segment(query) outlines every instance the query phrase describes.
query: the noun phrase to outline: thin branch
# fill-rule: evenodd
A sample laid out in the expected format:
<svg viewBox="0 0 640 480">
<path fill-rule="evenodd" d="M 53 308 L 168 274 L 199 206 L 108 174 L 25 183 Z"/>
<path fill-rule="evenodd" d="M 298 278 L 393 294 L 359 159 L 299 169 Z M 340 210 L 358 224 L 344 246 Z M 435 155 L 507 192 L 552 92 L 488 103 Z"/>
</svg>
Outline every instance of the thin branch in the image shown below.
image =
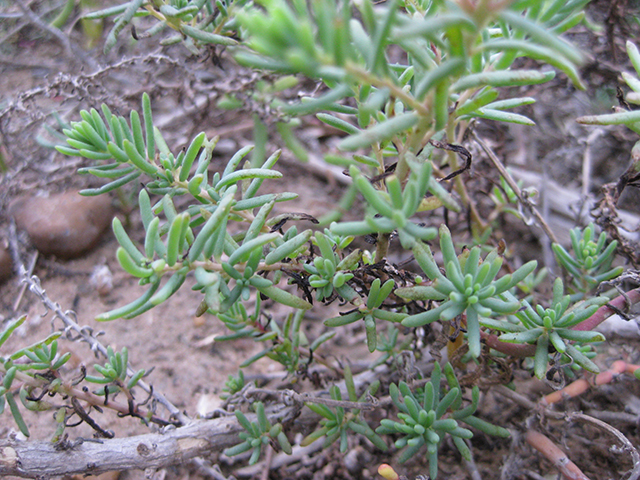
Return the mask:
<svg viewBox="0 0 640 480">
<path fill-rule="evenodd" d="M 577 325 L 572 329 L 583 331 L 589 331 L 594 329 L 610 316 L 616 313 L 616 309 L 623 311 L 636 303 L 640 302 L 640 287 L 625 293 L 625 295 L 621 295 L 612 300 L 607 304 L 599 308 L 591 317 Z"/>
<path fill-rule="evenodd" d="M 263 468 L 260 476 L 260 480 L 269 480 L 269 472 L 271 468 L 272 463 L 274 454 L 273 448 L 269 445 L 267 445 L 266 450 L 267 450 L 266 454 L 266 458 L 264 462 Z"/>
<path fill-rule="evenodd" d="M 601 128 L 597 128 L 587 137 L 585 149 L 583 156 L 582 175 L 582 196 L 586 199 L 590 192 L 590 184 L 592 172 L 592 144 L 601 136 L 606 132 Z"/>
<path fill-rule="evenodd" d="M 54 90 L 62 90 L 69 85 L 72 90 L 82 91 L 85 84 L 93 84 L 97 79 L 107 75 L 115 71 L 140 61 L 143 63 L 163 63 L 178 68 L 182 67 L 178 61 L 160 53 L 152 53 L 150 54 L 125 58 L 118 62 L 96 69 L 93 73 L 87 74 L 82 73 L 75 75 L 64 73 L 59 73 L 52 81 L 47 83 L 47 85 L 35 87 L 29 90 L 19 93 L 13 101 L 0 112 L 0 120 L 14 110 L 20 110 L 27 101 L 39 96 L 45 96 L 50 94 Z"/>
<path fill-rule="evenodd" d="M 193 458 L 192 463 L 196 465 L 199 474 L 203 476 L 212 478 L 214 480 L 235 480 L 235 477 L 225 477 L 220 470 L 217 464 L 210 466 L 209 463 L 201 458 Z"/>
<path fill-rule="evenodd" d="M 23 283 L 23 284 L 17 297 L 12 310 L 14 313 L 17 312 L 27 287 L 27 283 Z M 39 252 L 36 250 L 33 254 L 29 267 L 27 274 L 29 276 L 31 276 L 34 270 L 37 260 L 38 260 Z"/>
<path fill-rule="evenodd" d="M 554 243 L 558 243 L 557 238 L 544 219 L 529 199 L 525 197 L 516 182 L 506 169 L 500 160 L 490 147 L 477 135 L 475 131 L 472 132 L 473 137 L 487 155 L 502 177 L 504 177 L 510 187 L 514 192 L 523 208 L 530 211 L 536 219 L 543 230 L 550 240 Z"/>
<path fill-rule="evenodd" d="M 293 401 L 300 405 L 307 403 L 315 403 L 333 407 L 340 407 L 348 409 L 373 410 L 377 406 L 377 402 L 356 402 L 337 400 L 314 396 L 307 393 L 300 394 L 292 390 L 271 390 L 252 387 L 246 391 L 244 395 L 247 396 L 262 394 L 284 398 L 282 403 L 289 404 Z"/>
<path fill-rule="evenodd" d="M 637 450 L 624 434 L 610 425 L 596 418 L 577 412 L 569 414 L 568 420 L 578 420 L 584 423 L 588 423 L 614 436 L 622 444 L 624 449 L 630 454 L 634 467 L 631 474 L 627 480 L 638 480 L 640 477 L 640 455 Z"/>
<path fill-rule="evenodd" d="M 61 30 L 46 23 L 37 15 L 23 2 L 19 1 L 16 4 L 33 25 L 45 31 L 57 39 L 64 49 L 67 56 L 71 58 L 78 58 L 93 68 L 97 68 L 97 62 L 88 56 L 74 48 L 69 39 Z"/>
<path fill-rule="evenodd" d="M 640 425 L 640 416 L 636 414 L 631 414 L 631 413 L 597 410 L 588 410 L 587 414 L 600 420 L 608 422 L 622 423 L 631 426 L 636 426 Z"/>
<path fill-rule="evenodd" d="M 59 318 L 65 325 L 65 332 L 67 336 L 72 332 L 77 333 L 82 340 L 89 344 L 91 351 L 102 354 L 104 358 L 108 358 L 107 348 L 96 339 L 93 333 L 93 329 L 87 326 L 81 327 L 75 320 L 75 312 L 69 310 L 63 311 L 58 303 L 51 301 L 47 295 L 45 290 L 41 287 L 40 281 L 36 275 L 29 276 L 19 255 L 19 251 L 15 223 L 11 222 L 9 230 L 9 237 L 14 266 L 16 264 L 21 281 L 28 285 L 30 291 L 36 295 L 47 309 L 53 312 L 55 316 L 54 318 Z M 154 399 L 168 410 L 172 417 L 184 425 L 190 422 L 190 419 L 161 394 L 152 390 L 150 386 L 143 381 L 139 381 L 137 385 L 148 393 L 152 393 Z M 129 365 L 127 371 L 129 375 L 133 375 L 137 372 Z"/>
</svg>

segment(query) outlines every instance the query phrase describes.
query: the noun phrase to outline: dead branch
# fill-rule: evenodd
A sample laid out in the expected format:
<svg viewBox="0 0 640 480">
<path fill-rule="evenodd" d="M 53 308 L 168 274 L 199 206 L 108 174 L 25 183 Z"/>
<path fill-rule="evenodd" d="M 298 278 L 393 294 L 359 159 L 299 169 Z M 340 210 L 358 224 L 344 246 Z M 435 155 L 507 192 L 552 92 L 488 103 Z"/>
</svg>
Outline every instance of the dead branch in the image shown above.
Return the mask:
<svg viewBox="0 0 640 480">
<path fill-rule="evenodd" d="M 573 412 L 568 417 L 569 420 L 578 420 L 592 425 L 614 436 L 622 445 L 624 450 L 629 453 L 634 467 L 628 480 L 638 480 L 640 477 L 640 455 L 634 446 L 621 431 L 600 420 L 578 412 Z"/>
<path fill-rule="evenodd" d="M 125 438 L 77 441 L 66 450 L 57 450 L 54 443 L 46 441 L 0 441 L 0 476 L 12 475 L 28 478 L 42 478 L 75 474 L 98 474 L 106 471 L 135 469 L 160 468 L 183 463 L 192 458 L 221 451 L 238 443 L 237 433 L 241 430 L 234 417 L 196 422 L 184 427 L 170 429 L 162 433 L 154 433 Z"/>
<path fill-rule="evenodd" d="M 151 433 L 127 438 L 105 439 L 79 439 L 65 449 L 56 448 L 54 443 L 45 441 L 0 441 L 0 477 L 11 475 L 27 478 L 41 478 L 79 474 L 90 474 L 95 475 L 108 471 L 153 468 L 157 469 L 184 463 L 191 458 L 219 453 L 240 442 L 238 434 L 242 429 L 234 416 L 194 422 L 179 428 L 168 427 L 160 433 Z M 284 407 L 280 405 L 272 408 L 268 416 L 272 423 L 294 421 L 298 425 L 317 422 L 318 415 L 309 410 L 300 411 L 297 405 Z M 383 366 L 374 371 L 366 371 L 353 377 L 357 388 L 370 384 L 387 368 Z M 344 396 L 348 393 L 344 381 L 337 384 Z M 255 415 L 246 414 L 250 421 L 255 421 Z M 321 392 L 311 392 L 319 396 Z"/>
</svg>

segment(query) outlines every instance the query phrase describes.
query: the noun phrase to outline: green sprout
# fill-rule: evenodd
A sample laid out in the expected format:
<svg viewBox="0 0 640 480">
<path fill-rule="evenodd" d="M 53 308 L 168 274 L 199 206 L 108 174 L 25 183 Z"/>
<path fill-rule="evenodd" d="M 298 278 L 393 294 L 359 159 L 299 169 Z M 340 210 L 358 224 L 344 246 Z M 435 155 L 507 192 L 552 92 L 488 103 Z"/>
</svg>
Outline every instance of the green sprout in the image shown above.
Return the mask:
<svg viewBox="0 0 640 480">
<path fill-rule="evenodd" d="M 559 244 L 553 244 L 552 248 L 559 263 L 570 275 L 572 289 L 578 293 L 572 298 L 576 299 L 583 298 L 585 294 L 593 291 L 604 281 L 610 280 L 618 276 L 624 271 L 623 267 L 611 267 L 618 242 L 614 240 L 607 245 L 605 232 L 601 232 L 596 240 L 595 235 L 595 226 L 591 222 L 585 229 L 575 228 L 570 231 L 571 242 L 573 249 L 573 256 Z"/>
<path fill-rule="evenodd" d="M 415 161 L 412 165 L 412 173 L 409 177 L 407 184 L 403 188 L 400 180 L 395 174 L 386 178 L 385 183 L 387 192 L 376 189 L 370 181 L 360 173 L 359 169 L 352 165 L 349 170 L 356 187 L 374 211 L 366 217 L 364 221 L 336 223 L 331 225 L 331 232 L 343 235 L 364 235 L 374 233 L 390 233 L 397 230 L 400 241 L 404 248 L 410 248 L 415 244 L 417 239 L 428 241 L 434 238 L 436 234 L 435 229 L 420 226 L 409 220 L 418 210 L 427 209 L 424 197 L 428 191 L 438 195 L 435 199 L 444 198 L 454 210 L 458 209 L 454 200 L 449 200 L 450 196 L 431 176 L 431 161 L 420 164 Z M 437 205 L 429 205 L 429 209 L 443 204 L 437 201 Z"/>
<path fill-rule="evenodd" d="M 397 295 L 406 299 L 423 301 L 434 300 L 439 302 L 438 306 L 427 311 L 410 316 L 401 321 L 406 327 L 416 327 L 428 324 L 438 320 L 449 321 L 466 312 L 466 317 L 469 351 L 473 357 L 479 357 L 481 348 L 480 339 L 480 324 L 484 319 L 498 315 L 512 314 L 520 308 L 520 303 L 514 298 L 506 299 L 505 293 L 529 275 L 538 266 L 536 261 L 529 262 L 512 273 L 496 279 L 501 269 L 503 260 L 494 249 L 481 261 L 481 248 L 477 246 L 457 257 L 449 229 L 443 225 L 440 229 L 440 244 L 445 266 L 445 275 L 441 272 L 428 246 L 420 242 L 416 243 L 413 249 L 416 260 L 427 276 L 434 282 L 430 285 L 400 288 L 395 291 Z"/>
<path fill-rule="evenodd" d="M 376 319 L 394 322 L 399 322 L 406 318 L 407 314 L 398 312 L 394 312 L 380 308 L 391 293 L 395 284 L 391 278 L 381 285 L 381 280 L 377 277 L 372 283 L 366 303 L 361 305 L 353 311 L 325 320 L 325 325 L 332 327 L 342 326 L 353 323 L 360 320 L 364 320 L 368 348 L 370 352 L 374 352 L 377 347 L 377 338 Z"/>
<path fill-rule="evenodd" d="M 239 437 L 242 442 L 224 451 L 225 455 L 229 456 L 233 456 L 241 454 L 247 451 L 253 450 L 248 464 L 254 465 L 258 461 L 263 447 L 267 445 L 274 445 L 277 443 L 284 452 L 288 454 L 292 452 L 291 446 L 284 432 L 283 432 L 281 423 L 271 424 L 265 412 L 264 404 L 258 401 L 254 406 L 256 413 L 257 421 L 250 421 L 243 413 L 238 410 L 235 413 L 236 418 L 245 431 L 239 433 Z"/>
<path fill-rule="evenodd" d="M 361 416 L 361 409 L 354 408 L 348 411 L 342 406 L 337 406 L 333 409 L 321 403 L 307 402 L 307 407 L 322 417 L 319 429 L 310 434 L 301 441 L 302 446 L 309 445 L 321 437 L 325 437 L 322 448 L 326 448 L 339 439 L 341 452 L 345 453 L 348 446 L 348 435 L 349 431 L 365 436 L 369 440 L 379 449 L 386 451 L 388 446 L 373 430 Z M 350 370 L 348 365 L 345 369 L 345 378 L 350 402 L 362 402 L 370 395 L 374 395 L 379 387 L 380 382 L 378 381 L 368 387 L 359 399 L 356 395 L 356 390 Z M 338 386 L 334 385 L 330 388 L 330 397 L 337 403 L 342 402 L 342 395 Z"/>
<path fill-rule="evenodd" d="M 245 386 L 245 381 L 244 374 L 242 369 L 240 369 L 237 377 L 231 374 L 228 375 L 228 379 L 225 383 L 225 386 L 221 389 L 224 393 L 220 395 L 220 399 L 226 400 L 233 395 L 241 391 Z"/>
<path fill-rule="evenodd" d="M 519 199 L 515 192 L 504 177 L 501 175 L 499 180 L 500 184 L 493 187 L 490 197 L 496 205 L 494 210 L 490 216 L 490 220 L 494 220 L 501 213 L 509 214 L 519 219 L 523 219 L 528 225 L 533 221 L 524 216 Z M 530 188 L 522 189 L 523 181 L 519 180 L 517 183 L 518 188 L 520 188 L 522 195 L 526 198 L 530 198 L 536 196 L 538 192 L 534 189 Z M 518 206 L 515 209 L 513 205 Z"/>
<path fill-rule="evenodd" d="M 140 369 L 132 375 L 128 375 L 128 349 L 124 346 L 121 352 L 116 352 L 109 346 L 107 349 L 107 361 L 104 365 L 96 364 L 93 366 L 99 375 L 89 375 L 85 376 L 85 380 L 91 383 L 105 385 L 93 393 L 97 395 L 109 395 L 121 391 L 129 391 L 140 381 L 145 374 L 145 369 Z"/>
<path fill-rule="evenodd" d="M 379 357 L 371 364 L 370 368 L 374 368 L 385 363 L 392 358 L 395 360 L 400 352 L 407 348 L 409 339 L 399 344 L 398 343 L 399 328 L 392 323 L 388 324 L 387 332 L 377 336 L 377 345 L 376 350 L 383 353 L 380 357 Z"/>
<path fill-rule="evenodd" d="M 440 380 L 443 373 L 439 364 L 435 363 L 431 378 L 422 391 L 414 393 L 404 381 L 398 385 L 390 384 L 390 395 L 394 404 L 399 409 L 398 420 L 382 419 L 376 432 L 380 434 L 398 434 L 402 436 L 394 443 L 397 448 L 405 448 L 399 458 L 399 462 L 405 462 L 416 455 L 426 445 L 429 463 L 429 475 L 434 480 L 438 475 L 438 447 L 449 434 L 463 458 L 470 460 L 471 455 L 465 440 L 473 437 L 472 431 L 460 426 L 460 422 L 491 435 L 509 437 L 509 432 L 503 428 L 495 426 L 473 415 L 477 409 L 479 398 L 479 390 L 477 386 L 472 387 L 472 403 L 462 408 L 463 398 L 461 388 L 449 363 L 445 364 L 444 372 L 449 388 L 446 392 L 441 389 Z"/>
<path fill-rule="evenodd" d="M 304 268 L 309 274 L 309 284 L 316 289 L 316 300 L 328 300 L 332 297 L 334 290 L 345 300 L 354 301 L 359 298 L 356 292 L 348 283 L 355 275 L 350 271 L 357 267 L 362 252 L 358 250 L 342 259 L 337 255 L 336 250 L 344 248 L 339 245 L 347 246 L 353 237 L 342 238 L 327 231 L 326 233 L 316 232 L 314 236 L 315 244 L 319 247 L 321 255 L 314 258 L 312 263 L 305 264 Z"/>
<path fill-rule="evenodd" d="M 38 388 L 45 388 L 54 393 L 62 384 L 56 372 L 72 357 L 70 352 L 58 356 L 58 346 L 57 339 L 61 336 L 61 332 L 55 332 L 44 339 L 24 348 L 18 350 L 6 357 L 0 357 L 0 374 L 2 374 L 2 382 L 0 386 L 0 414 L 5 410 L 5 404 L 9 406 L 10 411 L 21 433 L 28 437 L 30 433 L 21 413 L 20 408 L 16 399 L 16 393 L 25 409 L 36 411 L 48 410 L 53 406 L 45 401 L 35 401 L 30 398 L 33 391 Z M 6 342 L 18 327 L 24 323 L 27 317 L 25 315 L 9 323 L 0 336 L 0 347 Z M 53 379 L 48 379 L 46 373 L 53 373 Z"/>
<path fill-rule="evenodd" d="M 581 367 L 591 372 L 599 372 L 598 367 L 572 343 L 582 343 L 603 341 L 605 337 L 599 332 L 575 330 L 572 328 L 593 315 L 597 309 L 609 300 L 604 297 L 594 297 L 574 305 L 570 309 L 571 299 L 570 295 L 564 295 L 564 286 L 561 278 L 557 278 L 553 285 L 553 298 L 551 304 L 547 309 L 538 304 L 534 309 L 526 300 L 522 301 L 523 309 L 517 312 L 514 317 L 520 322 L 514 323 L 485 319 L 481 322 L 484 326 L 508 333 L 502 334 L 499 338 L 502 342 L 536 344 L 536 350 L 534 360 L 534 373 L 539 378 L 544 377 L 549 361 L 549 351 L 551 347 L 561 354 L 565 354 Z"/>
</svg>

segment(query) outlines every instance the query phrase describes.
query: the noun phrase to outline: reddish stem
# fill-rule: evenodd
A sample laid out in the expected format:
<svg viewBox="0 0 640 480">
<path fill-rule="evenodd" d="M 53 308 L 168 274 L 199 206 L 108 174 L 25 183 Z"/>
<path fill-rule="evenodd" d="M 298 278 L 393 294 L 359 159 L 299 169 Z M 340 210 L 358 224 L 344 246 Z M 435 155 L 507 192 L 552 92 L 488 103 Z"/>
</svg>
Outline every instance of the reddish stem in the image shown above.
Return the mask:
<svg viewBox="0 0 640 480">
<path fill-rule="evenodd" d="M 625 373 L 633 375 L 636 370 L 640 368 L 640 366 L 627 363 L 621 360 L 613 362 L 610 369 L 600 373 L 593 377 L 590 384 L 586 379 L 582 378 L 575 381 L 560 390 L 551 393 L 542 398 L 541 404 L 547 406 L 561 401 L 566 398 L 573 398 L 585 392 L 593 385 L 597 386 L 610 383 L 621 375 Z"/>
<path fill-rule="evenodd" d="M 626 297 L 621 295 L 612 300 L 606 305 L 601 307 L 590 317 L 579 324 L 573 327 L 574 330 L 589 331 L 594 329 L 606 319 L 617 312 L 607 305 L 610 305 L 619 310 L 624 310 L 629 306 L 640 302 L 640 287 L 626 293 Z M 497 335 L 489 334 L 481 332 L 482 337 L 486 345 L 493 349 L 510 356 L 518 358 L 532 357 L 535 353 L 536 346 L 531 344 L 517 344 L 504 342 L 500 341 Z M 629 304 L 626 303 L 628 298 Z"/>
<path fill-rule="evenodd" d="M 547 458 L 563 475 L 567 480 L 589 480 L 587 476 L 579 469 L 557 445 L 546 436 L 534 430 L 528 430 L 525 434 L 524 438 L 527 443 Z"/>
<path fill-rule="evenodd" d="M 507 355 L 518 358 L 525 358 L 535 355 L 536 345 L 530 344 L 523 344 L 509 343 L 500 341 L 497 335 L 493 334 L 488 334 L 485 332 L 481 332 L 481 337 L 484 341 L 486 345 L 495 350 Z"/>
<path fill-rule="evenodd" d="M 613 309 L 608 306 L 609 304 L 619 310 L 623 311 L 632 305 L 640 302 L 640 288 L 637 288 L 626 293 L 629 303 L 628 305 L 625 296 L 621 295 L 610 301 L 608 304 L 601 307 L 589 318 L 572 328 L 575 330 L 588 331 L 594 329 L 611 315 L 618 313 Z"/>
</svg>

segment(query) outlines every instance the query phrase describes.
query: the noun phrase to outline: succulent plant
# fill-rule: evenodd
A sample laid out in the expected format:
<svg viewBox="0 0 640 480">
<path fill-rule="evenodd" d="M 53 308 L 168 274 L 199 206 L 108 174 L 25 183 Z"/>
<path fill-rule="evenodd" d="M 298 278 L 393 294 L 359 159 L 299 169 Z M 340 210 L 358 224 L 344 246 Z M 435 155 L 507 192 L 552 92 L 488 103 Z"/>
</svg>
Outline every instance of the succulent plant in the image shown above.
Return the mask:
<svg viewBox="0 0 640 480">
<path fill-rule="evenodd" d="M 252 465 L 257 463 L 263 448 L 267 445 L 279 445 L 282 450 L 287 454 L 291 454 L 292 450 L 286 435 L 283 431 L 282 424 L 278 423 L 272 425 L 267 416 L 263 402 L 258 402 L 253 405 L 256 412 L 256 421 L 250 421 L 245 414 L 238 410 L 235 413 L 237 420 L 245 430 L 238 435 L 242 442 L 225 450 L 224 453 L 228 456 L 236 456 L 252 449 L 252 453 L 248 463 Z"/>
<path fill-rule="evenodd" d="M 572 233 L 573 254 L 554 244 L 555 255 L 571 277 L 566 296 L 561 280 L 554 284 L 553 299 L 547 303 L 535 290 L 545 274 L 532 261 L 502 276 L 504 260 L 498 250 L 485 253 L 496 240 L 491 223 L 501 211 L 523 218 L 528 197 L 507 175 L 493 192 L 494 215 L 482 218 L 476 182 L 464 181 L 473 159 L 464 146 L 473 118 L 529 125 L 534 121 L 512 109 L 533 103 L 534 98 L 509 96 L 507 88 L 547 83 L 556 73 L 539 66 L 525 71 L 513 63 L 522 56 L 548 64 L 568 76 L 577 88 L 583 87 L 577 71 L 583 56 L 559 35 L 583 19 L 586 0 L 496 2 L 283 0 L 133 0 L 89 14 L 84 19 L 115 17 L 104 50 L 113 49 L 119 35 L 145 25 L 141 40 L 169 32 L 161 44 L 180 43 L 195 55 L 207 53 L 215 57 L 217 44 L 226 47 L 224 60 L 253 68 L 250 82 L 216 82 L 217 108 L 250 109 L 253 114 L 256 147 L 243 146 L 219 168 L 212 160 L 218 139 L 199 132 L 180 150 L 171 151 L 154 122 L 149 94 L 143 94 L 141 109 L 123 118 L 106 107 L 81 112 L 78 121 L 64 125 L 58 152 L 93 160 L 79 172 L 103 179 L 104 185 L 82 191 L 87 196 L 114 191 L 138 200 L 144 240 L 138 244 L 118 218 L 113 221 L 118 263 L 146 289 L 136 301 L 96 317 L 101 321 L 135 317 L 164 302 L 189 283 L 202 294 L 195 313 L 220 320 L 231 333 L 215 337 L 215 341 L 249 337 L 261 343 L 260 350 L 244 359 L 241 368 L 265 357 L 281 364 L 291 382 L 313 377 L 308 368 L 316 361 L 334 372 L 344 372 L 349 401 L 336 384 L 327 386 L 331 398 L 319 396 L 304 402 L 321 417 L 319 428 L 303 441 L 303 445 L 324 436 L 325 447 L 339 440 L 342 452 L 355 432 L 383 450 L 388 446 L 378 434 L 392 435 L 404 461 L 426 447 L 432 479 L 438 474 L 438 448 L 448 436 L 467 460 L 471 428 L 503 437 L 509 433 L 476 417 L 480 389 L 473 387 L 467 401 L 450 365 L 435 365 L 431 380 L 422 389 L 403 382 L 388 387 L 398 414 L 382 421 L 376 434 L 364 419 L 359 404 L 378 384 L 358 396 L 346 359 L 338 367 L 318 348 L 336 334 L 335 327 L 362 321 L 369 351 L 381 354 L 364 362 L 387 386 L 397 371 L 390 359 L 412 354 L 421 344 L 405 330 L 438 321 L 456 321 L 466 332 L 470 354 L 459 359 L 471 363 L 481 355 L 481 329 L 503 331 L 500 340 L 519 343 L 534 353 L 534 374 L 543 376 L 552 354 L 554 366 L 569 360 L 574 368 L 596 370 L 588 343 L 602 339 L 598 334 L 573 329 L 605 300 L 592 298 L 595 287 L 621 272 L 611 266 L 616 244 L 595 235 L 593 226 Z M 263 182 L 284 177 L 275 167 L 281 151 L 267 155 L 267 119 L 287 148 L 302 161 L 312 156 L 295 129 L 303 122 L 295 116 L 308 115 L 345 133 L 325 161 L 345 168 L 351 181 L 336 209 L 322 217 L 324 230 L 284 228 L 285 223 L 311 218 L 308 214 L 274 213 L 278 203 L 294 199 L 294 192 L 257 194 Z M 55 335 L 1 360 L 0 410 L 6 401 L 20 428 L 25 428 L 16 399 L 27 408 L 49 408 L 31 397 L 32 392 L 63 393 L 63 400 L 79 398 L 93 406 L 118 407 L 110 392 L 128 395 L 145 373 L 128 371 L 127 351 L 103 350 L 108 360 L 83 380 L 98 385 L 95 393 L 64 384 L 59 369 L 69 356 L 58 356 Z M 237 410 L 234 414 L 244 429 L 239 444 L 226 450 L 227 456 L 251 451 L 251 464 L 257 461 L 266 444 L 292 451 L 281 423 L 271 424 L 264 405 L 257 402 L 255 419 Z M 436 261 L 428 243 L 437 236 L 435 209 L 451 212 L 468 212 L 470 236 L 480 245 L 457 252 L 447 226 L 439 229 L 442 263 Z M 391 264 L 387 250 L 395 237 L 404 251 L 411 251 L 430 282 Z M 589 119 L 584 123 L 625 124 L 639 133 L 640 114 L 620 108 L 614 114 Z M 349 310 L 320 324 L 316 318 L 323 305 L 340 298 Z M 318 83 L 314 93 L 296 99 L 279 93 L 296 86 L 304 76 Z M 241 369 L 238 377 L 230 376 L 223 391 L 229 396 L 241 391 L 246 382 Z M 640 81 L 625 72 L 630 103 L 639 103 Z M 640 143 L 634 149 L 627 181 L 638 184 Z M 368 235 L 376 250 L 348 249 L 355 236 Z M 359 202 L 365 214 L 356 221 L 340 221 Z M 56 413 L 60 440 L 69 405 L 65 403 Z M 640 72 L 640 55 L 634 45 L 627 45 L 632 64 Z M 181 411 L 168 403 L 171 418 L 187 424 Z M 387 321 L 387 335 L 379 337 L 380 321 Z M 131 403 L 116 411 L 131 416 Z M 590 300 L 572 305 L 580 297 Z"/>
<path fill-rule="evenodd" d="M 615 239 L 607 245 L 605 231 L 595 238 L 595 226 L 591 222 L 585 229 L 575 228 L 570 231 L 570 235 L 573 252 L 573 256 L 560 244 L 554 243 L 552 247 L 559 264 L 569 273 L 571 282 L 570 286 L 577 294 L 572 297 L 575 299 L 582 298 L 586 293 L 594 291 L 600 283 L 619 276 L 625 270 L 621 266 L 612 268 L 611 266 L 618 243 Z"/>
<path fill-rule="evenodd" d="M 561 278 L 557 278 L 553 285 L 553 296 L 550 306 L 546 308 L 540 305 L 532 307 L 527 300 L 522 300 L 523 308 L 514 314 L 518 323 L 485 319 L 481 322 L 484 326 L 508 333 L 503 334 L 499 337 L 502 342 L 527 343 L 536 345 L 536 351 L 534 359 L 534 373 L 538 378 L 542 378 L 547 370 L 550 348 L 560 353 L 569 356 L 577 365 L 591 372 L 599 372 L 598 368 L 590 359 L 574 346 L 573 342 L 581 343 L 603 341 L 604 337 L 600 332 L 575 330 L 571 328 L 593 315 L 597 309 L 609 300 L 604 297 L 594 297 L 571 306 L 571 297 L 564 294 L 564 286 Z"/>
<path fill-rule="evenodd" d="M 364 324 L 367 337 L 367 344 L 370 352 L 374 352 L 377 347 L 377 333 L 375 319 L 394 322 L 399 322 L 406 318 L 407 314 L 400 312 L 395 312 L 380 308 L 392 291 L 395 284 L 392 279 L 387 280 L 384 284 L 381 285 L 381 280 L 377 277 L 372 283 L 366 303 L 351 311 L 336 317 L 325 320 L 325 325 L 332 327 L 342 326 L 353 323 L 359 320 L 364 320 Z"/>
<path fill-rule="evenodd" d="M 433 281 L 431 285 L 420 285 L 396 289 L 395 294 L 408 300 L 435 301 L 440 305 L 423 312 L 409 316 L 402 321 L 403 326 L 416 327 L 428 324 L 438 320 L 451 321 L 461 314 L 466 314 L 466 326 L 470 353 L 474 358 L 480 355 L 480 324 L 483 319 L 498 315 L 512 314 L 520 308 L 520 302 L 513 297 L 507 298 L 504 294 L 526 277 L 536 268 L 538 262 L 532 261 L 522 266 L 513 273 L 497 278 L 502 266 L 503 260 L 494 249 L 482 260 L 480 247 L 476 246 L 458 256 L 455 250 L 449 229 L 443 225 L 440 229 L 440 244 L 445 270 L 444 275 L 436 263 L 429 247 L 421 242 L 417 242 L 413 248 L 415 258 L 426 275 Z"/>
<path fill-rule="evenodd" d="M 396 448 L 405 448 L 399 458 L 399 462 L 404 462 L 416 455 L 426 445 L 429 463 L 429 475 L 434 480 L 438 475 L 438 449 L 446 435 L 450 436 L 464 459 L 471 460 L 470 451 L 464 440 L 472 438 L 473 434 L 470 430 L 460 425 L 461 422 L 489 434 L 508 437 L 510 433 L 503 428 L 495 426 L 473 415 L 477 409 L 479 397 L 479 390 L 477 386 L 472 387 L 472 403 L 462 408 L 462 391 L 450 364 L 445 364 L 444 371 L 449 389 L 445 392 L 441 387 L 442 368 L 436 362 L 430 380 L 421 391 L 414 393 L 404 381 L 398 385 L 390 384 L 390 395 L 394 404 L 399 409 L 398 421 L 383 419 L 376 430 L 377 434 L 394 434 L 401 435 L 395 443 Z"/>
<path fill-rule="evenodd" d="M 306 436 L 301 442 L 302 446 L 309 445 L 320 438 L 325 437 L 323 444 L 325 448 L 340 439 L 340 449 L 342 453 L 346 452 L 348 445 L 348 434 L 352 432 L 363 436 L 373 443 L 376 447 L 384 451 L 388 449 L 387 445 L 374 431 L 362 417 L 362 409 L 354 408 L 346 410 L 342 405 L 331 408 L 326 404 L 309 402 L 305 405 L 314 412 L 322 417 L 319 429 Z M 367 397 L 375 394 L 380 384 L 377 380 L 367 388 L 359 399 L 356 395 L 356 389 L 350 369 L 347 365 L 345 369 L 345 380 L 350 401 L 354 407 L 360 402 L 365 401 Z M 330 397 L 337 403 L 342 402 L 342 394 L 337 386 L 333 385 L 330 390 Z"/>
</svg>

